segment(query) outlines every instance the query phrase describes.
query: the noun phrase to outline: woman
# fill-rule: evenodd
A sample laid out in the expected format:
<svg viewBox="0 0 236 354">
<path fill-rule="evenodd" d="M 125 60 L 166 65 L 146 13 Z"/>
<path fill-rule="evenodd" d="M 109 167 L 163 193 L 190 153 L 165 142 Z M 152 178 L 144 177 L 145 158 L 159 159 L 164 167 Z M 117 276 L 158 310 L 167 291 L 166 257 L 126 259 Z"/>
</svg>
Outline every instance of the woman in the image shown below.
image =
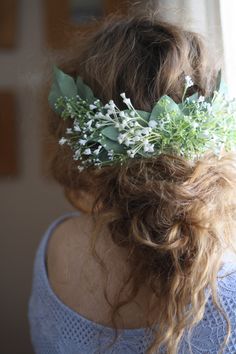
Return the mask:
<svg viewBox="0 0 236 354">
<path fill-rule="evenodd" d="M 233 251 L 233 224 L 235 192 L 235 156 L 230 150 L 230 142 L 235 136 L 233 115 L 223 97 L 215 95 L 217 72 L 209 63 L 200 37 L 196 34 L 150 18 L 110 18 L 98 29 L 73 44 L 75 56 L 62 65 L 64 72 L 54 69 L 54 81 L 48 101 L 55 112 L 50 115 L 50 131 L 60 143 L 52 164 L 52 170 L 56 179 L 64 188 L 67 197 L 78 212 L 64 216 L 54 222 L 47 231 L 39 247 L 35 263 L 34 279 L 29 311 L 32 340 L 36 353 L 170 353 L 236 353 L 236 266 L 225 257 L 226 251 Z"/>
</svg>

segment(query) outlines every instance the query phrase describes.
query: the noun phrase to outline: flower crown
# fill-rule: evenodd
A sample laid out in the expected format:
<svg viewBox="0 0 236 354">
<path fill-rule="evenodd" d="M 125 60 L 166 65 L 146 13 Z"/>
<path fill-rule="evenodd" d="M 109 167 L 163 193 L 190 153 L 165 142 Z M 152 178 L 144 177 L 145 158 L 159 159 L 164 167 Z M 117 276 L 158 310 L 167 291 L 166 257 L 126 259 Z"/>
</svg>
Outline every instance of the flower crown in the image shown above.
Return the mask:
<svg viewBox="0 0 236 354">
<path fill-rule="evenodd" d="M 177 104 L 168 96 L 163 96 L 154 106 L 151 112 L 147 112 L 135 109 L 132 104 L 130 99 L 126 97 L 125 92 L 120 94 L 127 109 L 121 111 L 111 99 L 105 106 L 99 99 L 95 98 L 93 92 L 83 81 L 79 75 L 76 80 L 54 66 L 54 77 L 49 97 L 49 103 L 52 109 L 65 120 L 71 120 L 71 127 L 66 129 L 65 135 L 59 141 L 60 145 L 69 145 L 73 152 L 73 159 L 79 161 L 78 169 L 81 171 L 85 168 L 92 166 L 100 167 L 113 164 L 117 162 L 122 163 L 129 158 L 140 158 L 156 156 L 163 153 L 178 155 L 193 161 L 209 151 L 219 155 L 222 149 L 228 151 L 236 148 L 236 101 L 225 99 L 225 88 L 221 81 L 221 76 L 219 72 L 215 91 L 211 97 L 200 96 L 196 93 L 190 97 L 185 98 L 187 89 L 194 84 L 189 76 L 185 76 L 185 87 L 182 102 Z"/>
</svg>

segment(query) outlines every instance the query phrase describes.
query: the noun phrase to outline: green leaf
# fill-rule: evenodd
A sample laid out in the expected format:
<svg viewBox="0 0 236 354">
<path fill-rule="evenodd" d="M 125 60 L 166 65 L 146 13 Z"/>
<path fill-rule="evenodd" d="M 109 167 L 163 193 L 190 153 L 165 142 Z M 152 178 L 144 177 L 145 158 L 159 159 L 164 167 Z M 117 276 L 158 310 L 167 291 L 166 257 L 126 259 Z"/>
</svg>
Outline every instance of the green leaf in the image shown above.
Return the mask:
<svg viewBox="0 0 236 354">
<path fill-rule="evenodd" d="M 197 92 L 192 95 L 186 98 L 185 101 L 189 102 L 187 103 L 192 103 L 197 101 L 198 99 L 198 92 Z"/>
<path fill-rule="evenodd" d="M 125 150 L 124 146 L 119 144 L 118 142 L 115 142 L 105 137 L 103 137 L 100 142 L 101 144 L 107 151 L 112 150 L 116 153 L 123 153 Z"/>
<path fill-rule="evenodd" d="M 142 110 L 137 110 L 138 114 L 140 115 L 142 119 L 138 119 L 138 121 L 141 125 L 145 126 L 145 123 L 141 120 L 147 121 L 146 122 L 148 123 L 150 118 L 150 112 L 140 111 Z"/>
<path fill-rule="evenodd" d="M 221 68 L 218 72 L 216 81 L 216 85 L 215 90 L 218 91 L 219 91 L 221 83 L 222 73 Z"/>
<path fill-rule="evenodd" d="M 171 112 L 179 112 L 179 109 L 178 104 L 177 104 L 168 96 L 166 95 L 162 97 L 161 98 L 155 105 L 152 111 L 150 116 L 150 120 L 154 120 L 158 121 L 158 118 L 167 113 L 167 112 L 171 114 Z"/>
<path fill-rule="evenodd" d="M 219 92 L 224 95 L 227 95 L 228 93 L 227 85 L 225 83 L 222 79 L 222 72 L 223 71 L 219 70 L 217 75 L 216 84 L 215 90 Z"/>
<path fill-rule="evenodd" d="M 150 112 L 143 111 L 139 110 L 136 110 L 141 117 L 148 122 L 150 117 Z"/>
<path fill-rule="evenodd" d="M 49 95 L 48 99 L 50 107 L 55 111 L 57 112 L 55 105 L 56 102 L 59 97 L 65 97 L 65 96 L 69 98 L 75 97 L 77 94 L 77 88 L 74 79 L 70 76 L 66 74 L 54 65 L 53 72 L 53 81 Z"/>
<path fill-rule="evenodd" d="M 117 139 L 119 135 L 119 133 L 118 129 L 113 126 L 109 126 L 105 128 L 101 131 L 101 132 L 104 136 L 112 140 L 117 142 Z"/>
<path fill-rule="evenodd" d="M 89 86 L 88 86 L 85 84 L 80 76 L 78 76 L 76 82 L 76 83 L 78 94 L 79 95 L 81 99 L 85 100 L 89 103 L 91 104 L 95 102 L 97 99 L 95 98 L 93 93 Z"/>
<path fill-rule="evenodd" d="M 146 122 L 147 124 L 149 121 L 150 116 L 150 112 L 148 112 L 140 110 L 136 110 L 136 111 L 138 114 L 142 119 L 141 120 L 138 116 L 137 119 L 138 123 L 143 126 L 147 126 L 148 125 L 144 123 Z M 127 113 L 130 117 L 130 113 L 135 111 L 128 109 L 127 109 L 123 111 L 125 112 L 123 113 Z"/>
</svg>

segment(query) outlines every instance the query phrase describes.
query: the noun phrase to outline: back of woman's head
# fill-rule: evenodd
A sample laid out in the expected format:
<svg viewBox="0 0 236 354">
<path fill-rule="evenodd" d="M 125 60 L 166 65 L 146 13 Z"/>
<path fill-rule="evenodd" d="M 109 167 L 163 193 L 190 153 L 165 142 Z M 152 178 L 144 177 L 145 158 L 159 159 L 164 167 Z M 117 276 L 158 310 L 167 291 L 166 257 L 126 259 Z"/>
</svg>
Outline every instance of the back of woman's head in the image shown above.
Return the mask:
<svg viewBox="0 0 236 354">
<path fill-rule="evenodd" d="M 142 286 L 148 286 L 151 292 L 149 317 L 157 321 L 150 320 L 149 325 L 154 327 L 158 322 L 158 331 L 150 353 L 165 343 L 168 353 L 175 353 L 182 335 L 186 327 L 190 328 L 202 318 L 205 304 L 205 290 L 208 285 L 212 288 L 214 301 L 217 301 L 215 289 L 216 277 L 224 247 L 230 247 L 232 239 L 230 230 L 233 201 L 233 188 L 235 184 L 234 156 L 225 153 L 219 158 L 213 155 L 208 155 L 194 163 L 177 156 L 163 154 L 150 158 L 131 159 L 121 165 L 113 165 L 99 169 L 90 168 L 79 173 L 69 148 L 59 147 L 52 165 L 54 176 L 65 188 L 69 195 L 78 193 L 82 190 L 93 194 L 96 198 L 93 211 L 94 215 L 99 215 L 101 226 L 105 222 L 108 226 L 114 242 L 129 249 L 130 278 L 126 285 L 131 288 L 130 297 L 125 301 L 120 302 L 125 286 L 113 307 L 112 317 L 115 322 L 119 308 L 134 298 Z M 151 111 L 154 103 L 163 95 L 168 95 L 179 103 L 183 95 L 185 76 L 189 75 L 195 84 L 187 90 L 187 96 L 196 93 L 206 96 L 212 93 L 215 83 L 215 70 L 209 64 L 201 38 L 196 34 L 157 20 L 144 17 L 132 18 L 111 18 L 86 36 L 75 38 L 73 42 L 73 56 L 61 65 L 66 72 L 75 77 L 79 74 L 91 88 L 96 96 L 105 103 L 112 98 L 120 108 L 124 106 L 119 94 L 124 91 L 137 109 Z M 52 113 L 50 119 L 50 131 L 58 139 L 64 134 L 65 122 Z"/>
</svg>

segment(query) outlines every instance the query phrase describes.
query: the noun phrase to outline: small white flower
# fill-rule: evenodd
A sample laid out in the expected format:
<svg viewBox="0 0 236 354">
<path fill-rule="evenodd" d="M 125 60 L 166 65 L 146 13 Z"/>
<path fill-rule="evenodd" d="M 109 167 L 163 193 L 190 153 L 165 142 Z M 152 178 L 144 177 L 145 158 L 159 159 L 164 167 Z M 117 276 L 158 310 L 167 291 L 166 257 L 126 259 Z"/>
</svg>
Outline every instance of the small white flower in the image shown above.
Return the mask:
<svg viewBox="0 0 236 354">
<path fill-rule="evenodd" d="M 116 112 L 112 109 L 108 109 L 108 112 L 107 112 L 109 116 L 115 113 Z"/>
<path fill-rule="evenodd" d="M 208 113 L 212 113 L 213 108 L 211 104 L 209 102 L 207 105 L 207 109 Z"/>
<path fill-rule="evenodd" d="M 121 118 L 125 118 L 126 116 L 126 115 L 124 111 L 120 111 L 119 114 L 119 115 Z"/>
<path fill-rule="evenodd" d="M 194 84 L 190 76 L 186 75 L 188 76 L 185 76 L 185 81 L 187 89 L 188 88 L 193 86 Z"/>
<path fill-rule="evenodd" d="M 86 126 L 90 129 L 93 122 L 92 118 L 91 121 L 90 119 L 87 123 L 86 121 Z"/>
<path fill-rule="evenodd" d="M 144 151 L 147 152 L 154 152 L 154 144 L 153 144 L 147 143 L 149 144 L 145 144 L 144 147 Z"/>
<path fill-rule="evenodd" d="M 100 112 L 99 112 L 97 113 L 96 113 L 95 117 L 97 118 L 101 118 L 105 116 Z"/>
<path fill-rule="evenodd" d="M 139 139 L 142 135 L 142 130 L 138 129 L 140 130 L 136 130 L 135 135 L 135 137 L 139 137 Z"/>
<path fill-rule="evenodd" d="M 150 144 L 149 148 L 149 152 L 154 152 L 154 144 Z"/>
<path fill-rule="evenodd" d="M 131 140 L 130 139 L 126 139 L 124 143 L 126 146 L 130 146 L 131 144 Z"/>
<path fill-rule="evenodd" d="M 128 120 L 126 119 L 124 119 L 120 125 L 122 129 L 123 128 L 124 130 L 125 126 L 126 128 L 128 124 Z"/>
<path fill-rule="evenodd" d="M 131 100 L 129 98 L 125 98 L 123 101 L 128 107 L 131 106 Z"/>
<path fill-rule="evenodd" d="M 192 125 L 193 128 L 195 128 L 199 127 L 199 123 L 197 122 L 193 122 Z"/>
<path fill-rule="evenodd" d="M 89 106 L 90 110 L 94 110 L 97 109 L 97 106 L 93 104 L 90 104 Z"/>
<path fill-rule="evenodd" d="M 136 135 L 133 137 L 133 141 L 136 142 L 137 142 L 141 140 L 140 136 Z"/>
<path fill-rule="evenodd" d="M 74 131 L 79 132 L 81 131 L 81 127 L 80 129 L 79 125 L 74 125 Z"/>
<path fill-rule="evenodd" d="M 73 156 L 73 157 L 74 160 L 78 160 L 81 156 L 80 157 L 81 153 L 80 150 L 76 150 Z"/>
<path fill-rule="evenodd" d="M 80 139 L 79 141 L 80 145 L 85 145 L 87 142 L 88 141 L 84 139 Z"/>
<path fill-rule="evenodd" d="M 124 99 L 126 99 L 126 94 L 125 93 L 121 93 L 120 96 Z"/>
<path fill-rule="evenodd" d="M 95 155 L 98 155 L 102 147 L 103 146 L 99 146 L 96 150 L 93 151 Z"/>
<path fill-rule="evenodd" d="M 144 135 L 148 135 L 152 130 L 152 128 L 148 127 L 144 127 L 142 130 L 142 134 Z"/>
<path fill-rule="evenodd" d="M 78 169 L 81 173 L 84 169 L 84 167 L 82 166 L 78 166 Z"/>
<path fill-rule="evenodd" d="M 67 138 L 66 140 L 63 136 L 59 141 L 60 146 L 61 145 L 63 145 L 67 142 Z"/>
<path fill-rule="evenodd" d="M 68 134 L 72 134 L 72 129 L 71 128 L 67 128 L 66 133 Z"/>
<path fill-rule="evenodd" d="M 113 156 L 114 155 L 114 151 L 113 150 L 109 150 L 108 152 L 108 156 Z"/>
<path fill-rule="evenodd" d="M 109 104 L 112 109 L 115 109 L 116 106 L 113 100 L 111 100 L 110 99 Z"/>
<path fill-rule="evenodd" d="M 198 99 L 198 102 L 201 103 L 205 101 L 205 97 L 201 95 Z"/>
<path fill-rule="evenodd" d="M 157 122 L 153 120 L 150 120 L 148 124 L 150 126 L 148 127 L 155 128 L 157 126 Z"/>
<path fill-rule="evenodd" d="M 125 137 L 125 134 L 119 134 L 118 139 L 117 139 L 120 145 L 121 144 L 122 144 L 125 139 L 126 135 Z"/>
<path fill-rule="evenodd" d="M 134 158 L 135 154 L 136 153 L 132 150 L 127 150 L 127 153 L 129 157 Z"/>
<path fill-rule="evenodd" d="M 92 154 L 91 153 L 91 149 L 89 148 L 88 148 L 84 150 L 83 154 L 88 155 Z"/>
</svg>

